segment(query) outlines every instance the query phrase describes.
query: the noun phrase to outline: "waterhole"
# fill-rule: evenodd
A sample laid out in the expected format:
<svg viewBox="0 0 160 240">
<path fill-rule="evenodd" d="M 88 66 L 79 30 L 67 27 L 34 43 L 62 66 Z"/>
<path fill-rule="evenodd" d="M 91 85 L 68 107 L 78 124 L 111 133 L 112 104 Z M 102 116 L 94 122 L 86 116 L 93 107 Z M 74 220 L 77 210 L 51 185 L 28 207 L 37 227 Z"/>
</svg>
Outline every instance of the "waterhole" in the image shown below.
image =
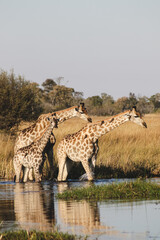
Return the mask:
<svg viewBox="0 0 160 240">
<path fill-rule="evenodd" d="M 29 230 L 33 229 L 43 231 L 52 231 L 57 228 L 60 231 L 83 236 L 88 236 L 88 239 L 96 239 L 100 240 L 111 239 L 115 240 L 124 239 L 137 239 L 141 240 L 146 239 L 160 239 L 160 201 L 156 200 L 148 201 L 129 201 L 131 202 L 115 201 L 112 200 L 108 201 L 65 201 L 56 199 L 56 194 L 70 188 L 84 186 L 86 186 L 90 183 L 86 182 L 71 181 L 63 183 L 59 183 L 46 181 L 39 183 L 29 182 L 24 184 L 22 183 L 15 183 L 11 181 L 4 181 L 0 180 L 0 232 L 19 229 Z M 110 180 L 101 180 L 93 182 L 95 185 L 102 184 L 109 184 L 115 181 L 127 181 L 122 179 L 112 179 Z M 155 180 L 160 182 L 158 178 Z"/>
</svg>

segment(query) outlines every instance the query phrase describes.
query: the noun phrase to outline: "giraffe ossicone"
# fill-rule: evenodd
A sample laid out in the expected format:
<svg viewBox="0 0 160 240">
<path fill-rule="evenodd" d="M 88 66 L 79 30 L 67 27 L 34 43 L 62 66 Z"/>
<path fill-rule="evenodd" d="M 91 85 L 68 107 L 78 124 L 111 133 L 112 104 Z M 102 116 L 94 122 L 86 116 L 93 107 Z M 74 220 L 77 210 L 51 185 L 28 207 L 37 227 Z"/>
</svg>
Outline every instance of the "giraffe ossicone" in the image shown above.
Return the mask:
<svg viewBox="0 0 160 240">
<path fill-rule="evenodd" d="M 61 140 L 57 148 L 57 155 L 59 170 L 58 177 L 58 181 L 65 181 L 72 166 L 72 162 L 81 162 L 84 168 L 86 175 L 82 175 L 80 179 L 85 179 L 87 175 L 87 179 L 92 181 L 94 177 L 94 172 L 98 150 L 98 139 L 103 135 L 121 125 L 129 121 L 133 122 L 141 126 L 146 128 L 147 126 L 142 118 L 135 108 L 131 109 L 133 110 L 129 110 L 112 117 L 112 118 L 101 121 L 95 122 L 97 123 L 88 124 L 78 132 L 70 135 L 68 135 Z"/>
</svg>

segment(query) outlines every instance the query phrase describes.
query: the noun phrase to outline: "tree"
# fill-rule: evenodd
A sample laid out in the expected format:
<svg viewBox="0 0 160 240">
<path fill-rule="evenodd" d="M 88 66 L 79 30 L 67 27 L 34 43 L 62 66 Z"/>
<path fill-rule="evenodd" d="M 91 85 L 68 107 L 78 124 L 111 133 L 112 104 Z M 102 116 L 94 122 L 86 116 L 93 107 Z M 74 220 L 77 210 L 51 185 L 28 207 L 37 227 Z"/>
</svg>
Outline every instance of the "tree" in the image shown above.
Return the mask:
<svg viewBox="0 0 160 240">
<path fill-rule="evenodd" d="M 77 104 L 78 106 L 79 103 L 84 101 L 83 94 L 83 92 L 74 91 L 73 93 L 74 103 L 75 104 Z"/>
<path fill-rule="evenodd" d="M 138 111 L 139 111 L 143 114 L 146 113 L 150 113 L 154 111 L 154 107 L 153 103 L 149 101 L 149 99 L 145 96 L 138 99 L 137 107 Z"/>
<path fill-rule="evenodd" d="M 128 103 L 128 108 L 131 108 L 137 104 L 137 102 L 138 102 L 136 97 L 135 94 L 130 92 L 129 94 Z"/>
<path fill-rule="evenodd" d="M 0 129 L 8 129 L 12 128 L 15 124 L 17 124 L 22 120 L 31 120 L 36 118 L 42 111 L 40 100 L 40 96 L 39 95 L 40 91 L 37 84 L 35 83 L 30 83 L 29 81 L 25 81 L 23 77 L 20 76 L 16 77 L 13 72 L 12 70 L 10 74 L 4 71 L 1 71 L 0 74 Z"/>
<path fill-rule="evenodd" d="M 108 115 L 113 115 L 115 113 L 114 100 L 112 96 L 105 93 L 101 93 L 101 97 L 103 101 L 101 112 L 99 109 L 100 115 L 105 115 L 103 116 Z"/>
<path fill-rule="evenodd" d="M 73 88 L 69 88 L 62 85 L 56 85 L 53 90 L 49 93 L 49 96 L 53 105 L 54 105 L 56 110 L 60 109 L 67 108 L 73 105 L 74 100 L 73 96 L 74 92 L 74 89 Z"/>
<path fill-rule="evenodd" d="M 153 103 L 155 109 L 156 111 L 159 107 L 160 109 L 160 93 L 158 93 L 156 94 L 151 96 L 149 99 L 150 102 Z"/>
<path fill-rule="evenodd" d="M 53 90 L 53 88 L 57 85 L 53 79 L 46 79 L 45 82 L 42 83 L 42 85 L 44 89 L 45 92 L 48 93 Z"/>
<path fill-rule="evenodd" d="M 129 105 L 129 99 L 126 97 L 122 97 L 118 99 L 117 100 L 115 104 L 117 114 L 119 112 L 125 111 L 123 110 L 128 109 Z"/>
<path fill-rule="evenodd" d="M 114 104 L 114 100 L 112 96 L 107 94 L 108 93 L 101 93 L 101 97 L 103 101 L 103 104 L 107 104 L 105 103 L 110 104 Z"/>
<path fill-rule="evenodd" d="M 93 96 L 88 98 L 86 99 L 88 100 L 86 100 L 89 105 L 93 107 L 100 106 L 102 106 L 103 101 L 101 97 L 99 96 Z"/>
</svg>

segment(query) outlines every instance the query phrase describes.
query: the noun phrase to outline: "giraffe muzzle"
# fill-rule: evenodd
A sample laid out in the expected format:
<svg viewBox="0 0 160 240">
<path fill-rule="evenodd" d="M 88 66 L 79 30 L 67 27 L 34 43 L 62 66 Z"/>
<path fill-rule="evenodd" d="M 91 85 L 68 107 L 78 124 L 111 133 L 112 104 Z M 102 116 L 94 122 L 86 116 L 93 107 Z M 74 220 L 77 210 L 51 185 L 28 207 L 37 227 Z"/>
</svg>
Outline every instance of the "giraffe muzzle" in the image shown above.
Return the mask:
<svg viewBox="0 0 160 240">
<path fill-rule="evenodd" d="M 87 122 L 92 122 L 92 119 L 90 118 L 86 119 L 89 121 Z"/>
<path fill-rule="evenodd" d="M 146 129 L 147 127 L 147 126 L 146 122 L 143 122 L 143 125 Z"/>
</svg>

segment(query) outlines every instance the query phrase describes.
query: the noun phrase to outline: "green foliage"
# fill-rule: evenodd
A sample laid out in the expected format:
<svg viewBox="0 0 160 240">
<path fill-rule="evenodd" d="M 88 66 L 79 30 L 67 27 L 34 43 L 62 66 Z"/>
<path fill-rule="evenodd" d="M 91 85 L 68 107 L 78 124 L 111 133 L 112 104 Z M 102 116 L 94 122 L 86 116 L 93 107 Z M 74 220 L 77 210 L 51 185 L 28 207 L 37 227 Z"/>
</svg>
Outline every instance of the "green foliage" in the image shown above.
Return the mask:
<svg viewBox="0 0 160 240">
<path fill-rule="evenodd" d="M 98 96 L 92 96 L 94 97 L 89 97 L 87 100 L 89 104 L 93 107 L 100 106 L 102 106 L 102 102 L 103 102 L 102 98 Z"/>
<path fill-rule="evenodd" d="M 13 72 L 13 70 L 9 75 L 6 71 L 1 71 L 0 74 L 0 129 L 8 129 L 12 128 L 15 124 L 17 124 L 22 120 L 28 120 L 35 119 L 39 114 L 42 110 L 40 105 L 40 101 L 39 97 L 40 89 L 39 89 L 37 84 L 35 83 L 30 83 L 29 81 L 25 81 L 23 77 L 20 76 L 16 77 Z"/>
<path fill-rule="evenodd" d="M 145 97 L 142 97 L 138 99 L 137 108 L 140 112 L 144 114 L 145 113 L 149 113 L 154 112 L 154 108 L 155 110 L 154 105 L 151 100 L 150 102 L 148 98 L 144 96 Z"/>
<path fill-rule="evenodd" d="M 115 101 L 112 96 L 105 93 L 101 93 L 101 96 L 96 95 L 96 96 L 89 97 L 86 99 L 83 98 L 83 93 L 76 91 L 72 88 L 69 88 L 60 84 L 64 77 L 60 77 L 56 79 L 47 79 L 42 85 L 44 88 L 42 99 L 44 111 L 49 112 L 58 110 L 66 108 L 74 105 L 78 105 L 81 101 L 85 102 L 86 107 L 89 114 L 92 115 L 106 116 L 107 115 L 114 115 L 128 109 L 132 108 L 133 106 L 137 106 L 137 110 L 143 113 L 147 113 L 158 112 L 160 108 L 160 94 L 158 93 L 154 95 L 149 98 L 145 96 L 141 97 L 137 97 L 134 93 L 130 92 L 128 97 L 123 96 Z"/>
<path fill-rule="evenodd" d="M 46 79 L 45 82 L 42 83 L 42 85 L 44 89 L 45 92 L 48 93 L 53 90 L 53 88 L 57 85 L 53 79 Z"/>
<path fill-rule="evenodd" d="M 137 98 L 134 93 L 129 93 L 129 97 L 123 97 L 119 98 L 115 101 L 112 96 L 109 95 L 105 93 L 101 93 L 101 97 L 97 96 L 93 96 L 86 99 L 85 101 L 89 114 L 96 115 L 106 116 L 107 115 L 114 115 L 123 111 L 127 109 L 131 109 L 133 106 L 137 106 L 137 110 L 142 113 L 152 113 L 155 111 L 159 112 L 158 111 L 160 108 L 160 94 L 158 94 L 154 95 L 149 98 L 145 97 L 147 96 Z"/>
<path fill-rule="evenodd" d="M 0 73 L 0 129 L 11 129 L 14 125 L 18 125 L 21 120 L 30 121 L 34 120 L 42 113 L 46 113 L 55 111 L 67 108 L 78 104 L 83 101 L 85 104 L 90 115 L 99 115 L 103 116 L 110 115 L 114 115 L 126 109 L 130 108 L 134 105 L 136 105 L 138 110 L 142 113 L 149 113 L 156 112 L 160 111 L 160 92 L 148 98 L 144 96 L 144 97 L 137 98 L 134 93 L 129 93 L 129 97 L 121 97 L 115 101 L 112 96 L 111 96 L 106 93 L 102 93 L 101 96 L 93 96 L 83 100 L 83 93 L 76 91 L 72 88 L 70 88 L 60 84 L 64 77 L 53 79 L 47 78 L 42 84 L 43 89 L 39 88 L 38 84 L 27 81 L 21 76 L 16 77 L 12 71 L 9 73 L 1 70 Z"/>
<path fill-rule="evenodd" d="M 56 86 L 55 86 L 53 90 L 49 93 L 49 98 L 50 98 L 52 103 L 55 107 L 56 110 L 61 109 L 67 108 L 73 105 L 74 101 L 73 95 L 74 91 L 74 89 L 73 88 L 69 88 L 62 85 L 58 85 Z"/>
<path fill-rule="evenodd" d="M 80 188 L 76 188 L 69 190 L 66 191 L 62 193 L 57 194 L 57 198 L 65 200 L 76 199 L 74 200 L 91 199 L 97 200 L 118 199 L 122 199 L 127 200 L 127 199 L 131 200 L 136 199 L 160 199 L 160 186 L 157 184 L 149 182 L 146 182 L 138 179 L 134 182 L 115 183 L 111 184 L 104 185 L 98 186 L 93 185 L 89 187 Z"/>
<path fill-rule="evenodd" d="M 44 232 L 30 231 L 20 230 L 18 231 L 10 231 L 2 233 L 0 233 L 0 239 L 3 240 L 37 240 L 77 240 L 87 239 L 86 237 L 84 238 L 80 237 L 82 236 L 71 235 L 67 233 L 64 233 L 56 231 L 52 233 L 50 232 Z"/>
<path fill-rule="evenodd" d="M 156 93 L 158 94 L 153 95 L 149 98 L 150 102 L 152 102 L 154 106 L 154 107 L 156 111 L 159 107 L 160 109 L 160 93 Z"/>
</svg>

